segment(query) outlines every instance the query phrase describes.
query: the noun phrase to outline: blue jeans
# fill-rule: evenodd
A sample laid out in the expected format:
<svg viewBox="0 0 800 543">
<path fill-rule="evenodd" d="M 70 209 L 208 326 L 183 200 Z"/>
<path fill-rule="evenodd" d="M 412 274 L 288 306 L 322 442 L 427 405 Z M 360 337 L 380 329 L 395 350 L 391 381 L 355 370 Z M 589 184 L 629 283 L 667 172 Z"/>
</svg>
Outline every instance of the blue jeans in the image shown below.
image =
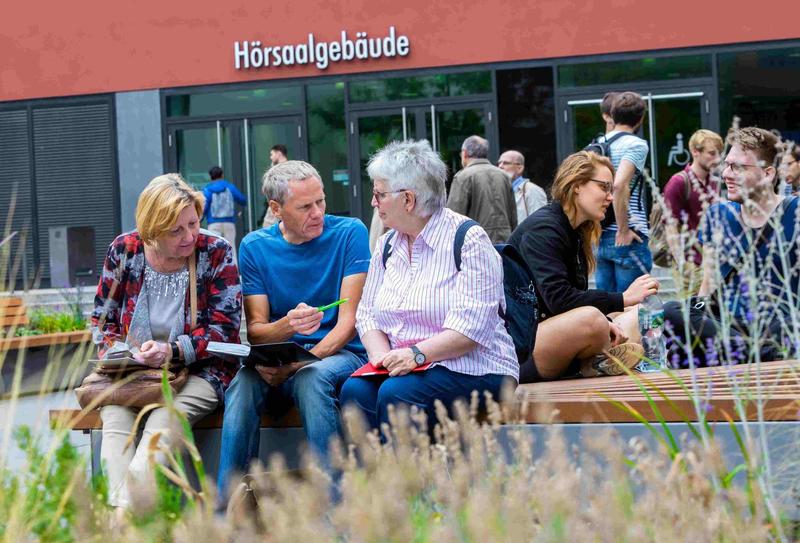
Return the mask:
<svg viewBox="0 0 800 543">
<path fill-rule="evenodd" d="M 652 257 L 648 245 L 648 238 L 642 235 L 642 242 L 634 241 L 629 246 L 615 246 L 615 239 L 616 231 L 604 231 L 601 236 L 599 243 L 595 276 L 597 289 L 612 292 L 624 292 L 636 278 L 651 271 L 652 267 Z"/>
<path fill-rule="evenodd" d="M 328 448 L 331 437 L 341 434 L 340 411 L 338 398 L 342 385 L 349 376 L 366 362 L 366 355 L 342 350 L 336 354 L 302 368 L 280 385 L 275 387 L 268 385 L 254 369 L 242 367 L 231 383 L 225 394 L 225 406 L 218 478 L 218 488 L 223 497 L 227 491 L 231 476 L 246 473 L 251 461 L 259 456 L 260 417 L 263 412 L 277 417 L 285 414 L 293 405 L 297 405 L 309 444 L 326 466 L 328 465 Z"/>
<path fill-rule="evenodd" d="M 376 376 L 366 377 L 352 377 L 347 380 L 342 388 L 340 399 L 342 405 L 354 404 L 360 408 L 372 428 L 379 428 L 381 424 L 388 423 L 388 406 L 394 404 L 414 405 L 427 412 L 430 428 L 434 427 L 435 419 L 434 401 L 438 399 L 448 408 L 459 398 L 469 401 L 472 391 L 477 389 L 482 405 L 484 400 L 483 391 L 490 391 L 494 399 L 499 400 L 502 386 L 505 379 L 512 380 L 508 376 L 492 374 L 475 376 L 454 372 L 442 366 L 437 365 L 423 372 L 416 372 L 397 377 Z"/>
</svg>

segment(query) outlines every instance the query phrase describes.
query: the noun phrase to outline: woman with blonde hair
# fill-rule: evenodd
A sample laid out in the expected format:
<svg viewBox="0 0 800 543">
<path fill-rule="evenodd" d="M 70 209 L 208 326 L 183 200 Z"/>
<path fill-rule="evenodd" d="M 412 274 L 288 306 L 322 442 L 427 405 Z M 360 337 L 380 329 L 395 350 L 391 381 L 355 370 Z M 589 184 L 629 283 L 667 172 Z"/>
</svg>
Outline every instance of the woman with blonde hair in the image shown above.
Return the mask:
<svg viewBox="0 0 800 543">
<path fill-rule="evenodd" d="M 238 272 L 231 245 L 224 239 L 199 228 L 205 197 L 192 188 L 177 174 L 166 174 L 153 179 L 140 195 L 136 212 L 136 230 L 118 236 L 110 245 L 97 289 L 92 317 L 93 337 L 102 359 L 112 344 L 124 340 L 135 358 L 150 368 L 188 368 L 188 379 L 175 396 L 174 407 L 185 414 L 191 425 L 216 409 L 221 402 L 224 390 L 238 369 L 238 365 L 210 355 L 206 349 L 210 341 L 238 343 L 241 312 L 241 294 Z M 169 448 L 171 443 L 169 411 L 162 407 L 151 411 L 143 425 L 143 432 L 138 448 L 127 447 L 138 409 L 120 405 L 108 405 L 101 408 L 102 430 L 101 460 L 108 479 L 110 505 L 124 508 L 130 505 L 129 482 L 143 480 L 148 472 L 150 439 L 157 435 L 159 448 Z"/>
<path fill-rule="evenodd" d="M 621 366 L 632 367 L 640 360 L 643 351 L 639 343 L 637 311 L 630 311 L 646 297 L 657 292 L 659 287 L 657 280 L 648 275 L 641 276 L 623 293 L 588 290 L 588 276 L 594 271 L 596 263 L 594 252 L 601 234 L 601 221 L 613 200 L 614 169 L 609 159 L 591 152 L 581 151 L 567 157 L 560 166 L 552 186 L 552 202 L 529 217 L 514 231 L 509 241 L 524 257 L 533 275 L 540 313 L 532 361 L 521 368 L 520 383 L 577 375 L 616 374 L 624 372 Z"/>
</svg>

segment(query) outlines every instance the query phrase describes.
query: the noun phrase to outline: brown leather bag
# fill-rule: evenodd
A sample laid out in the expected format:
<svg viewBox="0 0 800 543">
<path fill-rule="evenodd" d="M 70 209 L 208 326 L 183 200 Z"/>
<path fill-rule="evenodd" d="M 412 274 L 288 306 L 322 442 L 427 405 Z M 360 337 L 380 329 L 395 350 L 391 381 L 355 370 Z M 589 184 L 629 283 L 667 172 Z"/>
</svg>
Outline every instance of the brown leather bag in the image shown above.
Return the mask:
<svg viewBox="0 0 800 543">
<path fill-rule="evenodd" d="M 110 405 L 117 405 L 129 407 L 143 407 L 153 403 L 163 403 L 162 381 L 162 368 L 135 369 L 100 366 L 90 373 L 75 391 L 79 405 L 84 409 L 90 406 L 94 408 Z M 191 329 L 195 329 L 197 317 L 196 270 L 195 254 L 189 257 Z M 188 369 L 183 365 L 171 367 L 167 365 L 167 378 L 173 394 L 177 394 L 185 384 L 188 378 Z M 112 296 L 119 283 L 115 278 L 108 297 Z M 101 318 L 100 329 L 105 319 Z"/>
</svg>

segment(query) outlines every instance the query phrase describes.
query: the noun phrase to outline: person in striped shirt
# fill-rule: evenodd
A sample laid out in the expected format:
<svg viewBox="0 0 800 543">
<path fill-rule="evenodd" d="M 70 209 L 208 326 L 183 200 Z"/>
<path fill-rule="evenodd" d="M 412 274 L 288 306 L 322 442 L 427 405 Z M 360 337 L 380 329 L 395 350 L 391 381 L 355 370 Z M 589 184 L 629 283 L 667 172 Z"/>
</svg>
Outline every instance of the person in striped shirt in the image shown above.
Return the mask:
<svg viewBox="0 0 800 543">
<path fill-rule="evenodd" d="M 460 272 L 455 262 L 454 240 L 457 229 L 467 218 L 445 207 L 446 166 L 427 141 L 392 142 L 371 158 L 367 171 L 373 182 L 373 205 L 386 226 L 394 230 L 380 237 L 371 260 L 363 295 L 356 314 L 356 326 L 371 363 L 389 370 L 388 376 L 350 377 L 343 386 L 340 397 L 341 405 L 354 404 L 363 411 L 373 428 L 388 421 L 388 406 L 392 404 L 416 405 L 432 417 L 434 402 L 438 399 L 448 406 L 461 397 L 468 400 L 473 390 L 490 392 L 497 399 L 505 382 L 517 383 L 519 370 L 513 343 L 499 314 L 500 305 L 504 303 L 502 263 L 486 232 L 476 225 L 468 230 L 461 251 Z M 390 257 L 383 262 L 386 243 L 391 245 Z M 428 370 L 412 372 L 416 367 L 429 363 Z"/>
</svg>

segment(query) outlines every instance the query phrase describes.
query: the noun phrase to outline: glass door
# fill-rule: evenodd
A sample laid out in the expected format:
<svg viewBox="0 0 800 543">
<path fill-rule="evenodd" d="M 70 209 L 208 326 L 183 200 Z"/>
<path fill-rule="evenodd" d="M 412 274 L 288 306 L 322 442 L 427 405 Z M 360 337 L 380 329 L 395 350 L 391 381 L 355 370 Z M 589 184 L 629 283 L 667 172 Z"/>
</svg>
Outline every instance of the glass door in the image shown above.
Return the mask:
<svg viewBox="0 0 800 543">
<path fill-rule="evenodd" d="M 287 148 L 289 158 L 304 160 L 306 152 L 301 116 L 286 116 L 282 117 L 252 118 L 175 124 L 169 127 L 169 153 L 168 162 L 171 171 L 177 171 L 194 187 L 201 191 L 210 181 L 208 172 L 211 167 L 217 165 L 223 169 L 225 178 L 237 187 L 247 198 L 248 204 L 237 220 L 237 244 L 246 233 L 260 227 L 265 208 L 265 201 L 261 191 L 261 178 L 270 165 L 269 152 L 272 146 L 283 143 Z"/>
<path fill-rule="evenodd" d="M 460 156 L 461 145 L 468 136 L 477 134 L 489 140 L 491 149 L 496 149 L 496 136 L 491 129 L 493 105 L 488 101 L 475 103 L 418 105 L 350 113 L 351 148 L 354 170 L 351 175 L 355 181 L 352 193 L 354 214 L 369 224 L 372 214 L 371 204 L 372 184 L 366 172 L 366 166 L 371 156 L 378 150 L 392 141 L 400 141 L 411 138 L 428 140 L 448 166 L 448 188 L 453 175 L 461 169 Z"/>
<path fill-rule="evenodd" d="M 639 91 L 647 105 L 644 121 L 638 135 L 648 141 L 650 152 L 648 167 L 653 178 L 662 189 L 671 176 L 683 168 L 692 158 L 687 146 L 691 134 L 701 128 L 711 128 L 711 112 L 715 107 L 710 89 L 701 87 L 696 89 L 650 92 Z M 567 155 L 583 148 L 595 137 L 603 134 L 605 126 L 600 114 L 599 107 L 604 91 L 592 95 L 561 98 L 560 104 L 566 129 L 566 138 L 561 139 L 562 159 Z"/>
</svg>

